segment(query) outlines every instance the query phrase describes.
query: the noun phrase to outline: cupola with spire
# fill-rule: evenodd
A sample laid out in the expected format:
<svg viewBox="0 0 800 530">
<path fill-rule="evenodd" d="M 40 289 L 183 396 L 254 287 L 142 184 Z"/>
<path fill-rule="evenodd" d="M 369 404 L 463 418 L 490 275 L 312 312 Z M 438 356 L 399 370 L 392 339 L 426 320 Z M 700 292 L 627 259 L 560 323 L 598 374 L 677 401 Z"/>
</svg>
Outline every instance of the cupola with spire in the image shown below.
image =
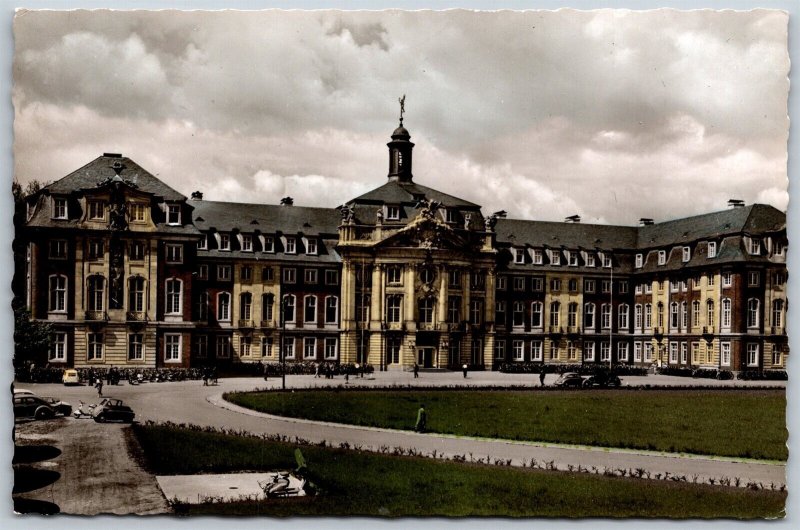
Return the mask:
<svg viewBox="0 0 800 530">
<path fill-rule="evenodd" d="M 412 152 L 414 145 L 410 140 L 410 135 L 403 125 L 403 120 L 405 96 L 399 98 L 400 106 L 400 124 L 391 135 L 392 141 L 388 143 L 390 159 L 389 164 L 389 172 L 388 177 L 390 181 L 394 180 L 403 183 L 411 183 L 413 178 L 412 171 Z"/>
</svg>

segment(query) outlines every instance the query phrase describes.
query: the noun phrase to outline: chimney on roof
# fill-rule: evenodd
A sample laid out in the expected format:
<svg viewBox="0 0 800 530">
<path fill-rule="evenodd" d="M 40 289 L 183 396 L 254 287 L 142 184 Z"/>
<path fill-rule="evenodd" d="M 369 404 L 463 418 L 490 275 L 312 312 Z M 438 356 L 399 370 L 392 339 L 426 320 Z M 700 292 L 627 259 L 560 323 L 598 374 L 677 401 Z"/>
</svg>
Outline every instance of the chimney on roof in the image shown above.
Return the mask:
<svg viewBox="0 0 800 530">
<path fill-rule="evenodd" d="M 566 217 L 564 221 L 567 223 L 579 223 L 581 222 L 581 218 L 578 214 Z"/>
<path fill-rule="evenodd" d="M 293 202 L 294 202 L 292 197 L 287 196 L 281 199 L 280 204 L 284 206 L 293 206 Z"/>
<path fill-rule="evenodd" d="M 200 191 L 195 191 L 191 193 L 191 199 L 196 200 L 202 200 L 203 198 L 203 193 Z"/>
<path fill-rule="evenodd" d="M 727 204 L 729 208 L 737 208 L 744 207 L 745 203 L 745 201 L 744 200 L 736 199 L 729 199 Z"/>
<path fill-rule="evenodd" d="M 122 158 L 122 154 L 120 153 L 103 153 L 104 158 L 105 157 L 114 158 Z"/>
<path fill-rule="evenodd" d="M 651 218 L 640 218 L 639 222 L 639 226 L 646 226 L 653 225 L 655 221 Z"/>
</svg>

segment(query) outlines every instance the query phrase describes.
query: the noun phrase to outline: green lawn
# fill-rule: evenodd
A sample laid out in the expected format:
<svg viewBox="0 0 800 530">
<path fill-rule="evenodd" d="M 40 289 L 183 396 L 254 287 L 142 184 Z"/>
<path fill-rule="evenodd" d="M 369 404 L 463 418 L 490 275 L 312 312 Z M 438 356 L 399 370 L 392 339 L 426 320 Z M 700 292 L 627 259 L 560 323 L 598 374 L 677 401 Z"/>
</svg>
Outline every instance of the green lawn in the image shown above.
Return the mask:
<svg viewBox="0 0 800 530">
<path fill-rule="evenodd" d="M 786 460 L 788 456 L 784 390 L 737 390 L 637 390 L 552 391 L 408 390 L 378 391 L 341 390 L 245 393 L 226 394 L 226 399 L 243 406 L 278 415 L 352 424 L 413 430 L 417 408 L 424 402 L 428 412 L 428 431 L 470 436 L 641 449 L 777 460 Z"/>
<path fill-rule="evenodd" d="M 296 515 L 443 516 L 647 517 L 724 517 L 747 518 L 782 517 L 787 493 L 776 491 L 754 491 L 716 486 L 467 464 L 308 446 L 301 448 L 317 483 L 325 492 L 320 496 L 304 499 L 256 501 L 238 503 L 176 506 L 177 514 L 227 514 L 292 516 Z M 294 468 L 293 445 L 246 437 L 196 431 L 170 426 L 134 425 L 134 431 L 142 447 L 147 467 L 155 474 L 182 474 Z"/>
</svg>

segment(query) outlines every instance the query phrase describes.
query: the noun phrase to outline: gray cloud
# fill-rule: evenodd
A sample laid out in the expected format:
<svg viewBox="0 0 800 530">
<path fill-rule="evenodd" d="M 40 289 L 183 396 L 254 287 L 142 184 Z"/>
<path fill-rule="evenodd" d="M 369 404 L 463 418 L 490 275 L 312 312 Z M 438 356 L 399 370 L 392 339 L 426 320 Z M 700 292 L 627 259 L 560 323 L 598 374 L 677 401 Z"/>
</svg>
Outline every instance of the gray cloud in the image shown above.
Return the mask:
<svg viewBox="0 0 800 530">
<path fill-rule="evenodd" d="M 385 142 L 396 123 L 398 95 L 407 94 L 406 123 L 418 145 L 414 170 L 418 180 L 490 207 L 507 209 L 519 217 L 554 219 L 574 213 L 605 221 L 631 222 L 640 216 L 664 218 L 721 208 L 730 194 L 785 206 L 788 72 L 787 15 L 778 11 L 650 11 L 466 12 L 271 12 L 29 12 L 15 19 L 15 167 L 18 179 L 58 178 L 107 150 L 122 150 L 184 192 L 186 180 L 212 197 L 214 184 L 225 180 L 224 199 L 248 200 L 257 175 L 271 175 L 271 185 L 260 188 L 262 200 L 271 200 L 280 180 L 283 192 L 301 182 L 334 183 L 338 192 L 362 191 L 381 184 L 386 172 Z M 329 194 L 305 198 L 308 204 L 329 205 Z M 687 191 L 703 182 L 701 195 Z"/>
</svg>

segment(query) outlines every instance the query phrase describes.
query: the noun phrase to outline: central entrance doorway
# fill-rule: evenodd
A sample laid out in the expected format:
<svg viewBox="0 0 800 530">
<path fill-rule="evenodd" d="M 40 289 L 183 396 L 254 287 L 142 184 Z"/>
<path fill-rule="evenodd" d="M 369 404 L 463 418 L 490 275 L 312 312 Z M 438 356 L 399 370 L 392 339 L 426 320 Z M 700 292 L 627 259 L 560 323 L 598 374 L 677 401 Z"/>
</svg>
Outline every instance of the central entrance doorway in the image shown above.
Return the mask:
<svg viewBox="0 0 800 530">
<path fill-rule="evenodd" d="M 432 368 L 434 358 L 435 348 L 433 347 L 423 346 L 425 347 L 418 347 L 418 357 L 417 362 L 421 367 L 426 368 Z"/>
</svg>

